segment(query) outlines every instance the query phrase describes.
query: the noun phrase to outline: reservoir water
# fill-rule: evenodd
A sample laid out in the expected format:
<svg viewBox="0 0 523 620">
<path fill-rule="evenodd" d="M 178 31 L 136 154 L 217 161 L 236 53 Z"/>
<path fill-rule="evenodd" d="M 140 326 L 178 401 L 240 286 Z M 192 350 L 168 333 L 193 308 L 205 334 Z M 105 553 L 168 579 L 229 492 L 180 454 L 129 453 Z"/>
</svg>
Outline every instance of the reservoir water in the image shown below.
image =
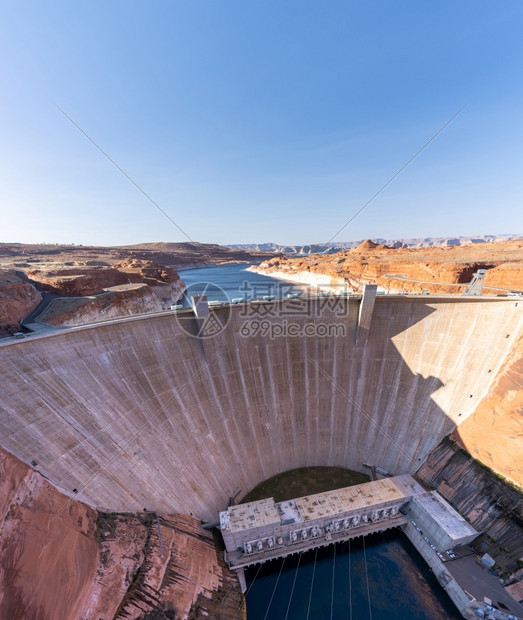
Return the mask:
<svg viewBox="0 0 523 620">
<path fill-rule="evenodd" d="M 224 301 L 231 301 L 236 298 L 255 299 L 260 299 L 267 295 L 273 296 L 277 298 L 285 297 L 289 294 L 306 294 L 311 292 L 312 288 L 306 285 L 292 283 L 279 280 L 245 270 L 249 265 L 228 265 L 218 267 L 178 270 L 180 276 L 187 286 L 191 295 L 197 294 L 206 291 L 209 300 Z M 205 287 L 208 283 L 212 284 L 215 288 Z"/>
<path fill-rule="evenodd" d="M 404 534 L 397 529 L 353 541 L 290 557 L 250 568 L 246 571 L 247 585 L 247 620 L 441 620 L 462 618 L 422 558 Z M 244 265 L 179 270 L 180 276 L 187 286 L 191 295 L 206 291 L 209 300 L 228 301 L 240 297 L 251 299 L 271 295 L 281 297 L 295 293 L 305 295 L 311 293 L 311 287 L 284 282 L 246 271 Z M 208 288 L 208 283 L 213 284 L 217 289 Z"/>
<path fill-rule="evenodd" d="M 247 570 L 247 620 L 256 620 L 444 620 L 461 618 L 452 602 L 409 540 L 400 531 L 389 531 L 353 541 L 339 544 L 303 554 L 289 557 L 284 562 L 277 560 Z"/>
</svg>

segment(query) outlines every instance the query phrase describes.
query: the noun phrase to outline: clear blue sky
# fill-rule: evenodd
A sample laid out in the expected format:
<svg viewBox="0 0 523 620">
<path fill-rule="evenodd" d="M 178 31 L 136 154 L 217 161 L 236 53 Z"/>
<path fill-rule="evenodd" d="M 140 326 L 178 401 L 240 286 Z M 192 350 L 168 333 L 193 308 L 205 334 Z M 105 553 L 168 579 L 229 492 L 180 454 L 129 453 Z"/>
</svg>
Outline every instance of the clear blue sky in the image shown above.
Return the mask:
<svg viewBox="0 0 523 620">
<path fill-rule="evenodd" d="M 436 139 L 337 239 L 391 238 L 523 232 L 523 4 L 520 0 L 492 1 L 381 1 L 365 2 L 253 0 L 114 1 L 92 2 L 4 2 L 0 22 L 0 241 L 73 243 L 110 245 L 154 241 L 182 241 L 186 239 L 54 106 L 58 104 L 196 241 L 224 243 L 264 242 L 303 243 L 326 241 L 464 104 L 465 109 Z"/>
</svg>

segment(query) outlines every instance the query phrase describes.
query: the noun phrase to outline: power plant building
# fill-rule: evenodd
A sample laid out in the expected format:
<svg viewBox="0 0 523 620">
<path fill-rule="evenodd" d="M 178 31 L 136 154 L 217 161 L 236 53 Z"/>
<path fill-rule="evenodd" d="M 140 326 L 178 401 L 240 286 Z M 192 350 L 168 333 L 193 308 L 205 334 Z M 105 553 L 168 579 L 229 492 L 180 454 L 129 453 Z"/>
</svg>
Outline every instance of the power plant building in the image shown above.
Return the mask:
<svg viewBox="0 0 523 620">
<path fill-rule="evenodd" d="M 225 558 L 231 568 L 240 568 L 275 558 L 407 524 L 410 513 L 420 521 L 439 547 L 444 549 L 468 543 L 479 534 L 435 492 L 428 493 L 409 475 L 402 475 L 280 502 L 275 502 L 273 498 L 269 498 L 232 506 L 220 513 L 220 526 L 226 549 Z"/>
</svg>

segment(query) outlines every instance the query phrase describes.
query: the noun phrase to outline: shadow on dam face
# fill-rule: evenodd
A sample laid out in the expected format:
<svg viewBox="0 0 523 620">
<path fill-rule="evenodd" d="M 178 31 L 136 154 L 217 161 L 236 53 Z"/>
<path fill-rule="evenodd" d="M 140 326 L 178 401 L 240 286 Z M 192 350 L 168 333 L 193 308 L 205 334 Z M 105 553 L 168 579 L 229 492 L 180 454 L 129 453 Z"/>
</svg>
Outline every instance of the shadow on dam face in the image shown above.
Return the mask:
<svg viewBox="0 0 523 620">
<path fill-rule="evenodd" d="M 202 341 L 183 330 L 173 314 L 128 318 L 5 344 L 0 347 L 3 382 L 0 440 L 4 447 L 27 463 L 38 462 L 37 469 L 60 489 L 100 509 L 119 511 L 154 510 L 165 513 L 191 513 L 204 520 L 213 520 L 238 488 L 242 494 L 279 472 L 306 466 L 338 466 L 364 472 L 363 463 L 372 463 L 395 474 L 415 472 L 433 447 L 471 413 L 490 385 L 520 329 L 521 308 L 507 299 L 392 297 L 377 298 L 366 343 L 355 342 L 360 299 L 346 299 L 344 316 L 313 298 L 306 300 L 307 312 L 287 317 L 303 331 L 298 334 L 247 333 L 241 307 L 233 307 L 227 328 Z M 304 336 L 303 329 L 307 324 L 344 326 L 335 334 Z M 272 325 L 283 320 L 281 313 L 268 319 Z M 273 305 L 282 309 L 286 302 L 277 300 Z"/>
</svg>

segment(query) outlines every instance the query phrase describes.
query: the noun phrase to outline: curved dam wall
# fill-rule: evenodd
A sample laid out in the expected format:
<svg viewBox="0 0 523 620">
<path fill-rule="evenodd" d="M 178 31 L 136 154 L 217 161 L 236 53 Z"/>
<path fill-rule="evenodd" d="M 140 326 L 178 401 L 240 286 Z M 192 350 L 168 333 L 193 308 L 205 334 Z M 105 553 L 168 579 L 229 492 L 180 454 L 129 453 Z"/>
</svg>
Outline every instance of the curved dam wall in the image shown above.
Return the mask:
<svg viewBox="0 0 523 620">
<path fill-rule="evenodd" d="M 303 301 L 299 312 L 294 308 L 291 318 L 281 319 L 295 300 L 272 302 L 266 315 L 270 325 L 291 320 L 296 325 L 334 325 L 344 329 L 344 335 L 271 337 L 268 333 L 245 336 L 246 310 L 241 306 L 212 310 L 218 318 L 230 312 L 230 324 L 213 338 L 199 339 L 186 333 L 197 330 L 196 318 L 185 315 L 185 329 L 174 313 L 119 320 L 3 344 L 0 349 L 2 383 L 0 433 L 1 445 L 26 462 L 36 461 L 38 470 L 62 491 L 100 509 L 116 511 L 155 510 L 164 513 L 190 513 L 201 519 L 214 520 L 238 488 L 242 495 L 273 474 L 302 466 L 331 465 L 365 471 L 361 463 L 374 464 L 396 474 L 415 472 L 440 440 L 469 415 L 486 392 L 521 329 L 521 306 L 517 301 L 499 298 L 377 297 L 366 338 L 357 337 L 360 299 L 343 299 L 343 313 L 317 298 Z"/>
</svg>

